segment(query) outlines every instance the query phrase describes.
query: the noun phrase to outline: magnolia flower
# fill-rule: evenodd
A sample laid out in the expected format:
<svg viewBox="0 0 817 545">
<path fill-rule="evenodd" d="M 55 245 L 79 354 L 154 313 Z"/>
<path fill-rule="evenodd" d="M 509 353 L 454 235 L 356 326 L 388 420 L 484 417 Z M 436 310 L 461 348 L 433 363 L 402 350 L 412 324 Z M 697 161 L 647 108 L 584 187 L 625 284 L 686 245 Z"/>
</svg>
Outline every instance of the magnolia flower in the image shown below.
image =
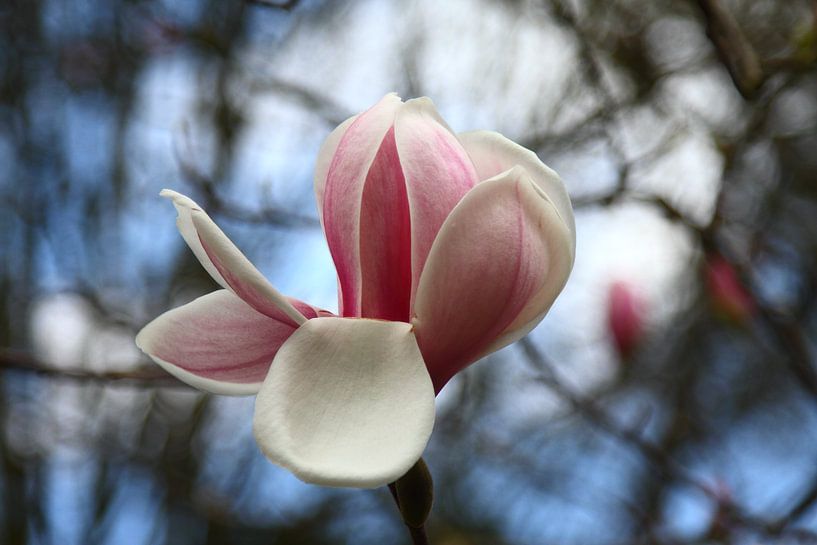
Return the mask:
<svg viewBox="0 0 817 545">
<path fill-rule="evenodd" d="M 493 132 L 453 133 L 426 97 L 405 102 L 391 93 L 370 109 L 345 121 L 327 137 L 316 162 L 315 186 L 319 215 L 338 274 L 339 316 L 278 293 L 195 202 L 170 190 L 161 191 L 176 206 L 180 233 L 206 270 L 224 288 L 159 316 L 139 333 L 136 344 L 166 371 L 197 388 L 219 394 L 257 394 L 253 432 L 264 455 L 307 482 L 333 486 L 376 487 L 396 480 L 420 458 L 433 428 L 435 395 L 460 369 L 524 336 L 541 320 L 565 284 L 575 256 L 575 226 L 570 202 L 562 181 L 531 152 Z"/>
</svg>

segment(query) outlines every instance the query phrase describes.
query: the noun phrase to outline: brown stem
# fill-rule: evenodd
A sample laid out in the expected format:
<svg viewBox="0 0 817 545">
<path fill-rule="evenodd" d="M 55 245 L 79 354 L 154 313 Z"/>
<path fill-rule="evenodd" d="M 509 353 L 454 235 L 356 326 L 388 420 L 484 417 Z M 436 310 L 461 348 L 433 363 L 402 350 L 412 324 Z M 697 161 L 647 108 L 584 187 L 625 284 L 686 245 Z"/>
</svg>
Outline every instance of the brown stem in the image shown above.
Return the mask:
<svg viewBox="0 0 817 545">
<path fill-rule="evenodd" d="M 730 12 L 720 0 L 698 0 L 698 4 L 705 16 L 707 27 L 707 33 L 724 65 L 732 78 L 739 92 L 746 98 L 751 98 L 763 82 L 764 76 L 758 56 L 737 22 Z"/>
<path fill-rule="evenodd" d="M 424 525 L 417 527 L 413 527 L 407 524 L 405 525 L 409 532 L 413 545 L 430 545 Z M 390 492 L 397 506 L 399 512 L 400 507 L 400 503 L 397 495 L 397 491 L 395 483 L 390 483 L 388 486 Z"/>
</svg>

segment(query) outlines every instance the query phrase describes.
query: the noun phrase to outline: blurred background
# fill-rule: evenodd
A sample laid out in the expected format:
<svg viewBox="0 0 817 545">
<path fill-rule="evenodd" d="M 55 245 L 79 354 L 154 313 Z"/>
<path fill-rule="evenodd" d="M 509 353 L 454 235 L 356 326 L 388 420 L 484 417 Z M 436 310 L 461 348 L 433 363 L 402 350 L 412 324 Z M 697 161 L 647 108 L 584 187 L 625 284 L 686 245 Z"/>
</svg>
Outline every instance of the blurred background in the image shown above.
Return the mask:
<svg viewBox="0 0 817 545">
<path fill-rule="evenodd" d="M 449 383 L 438 399 L 438 421 L 426 457 L 436 482 L 436 503 L 427 529 L 433 545 L 572 544 L 817 543 L 817 2 L 810 0 L 503 0 L 215 1 L 5 0 L 0 12 L 0 544 L 360 544 L 409 543 L 387 491 L 335 490 L 303 484 L 261 457 L 251 434 L 252 398 L 209 397 L 178 383 L 139 353 L 132 338 L 147 321 L 216 287 L 178 236 L 173 207 L 157 195 L 166 186 L 195 198 L 282 292 L 336 311 L 334 268 L 318 224 L 311 175 L 319 145 L 334 126 L 395 90 L 405 98 L 428 94 L 454 130 L 494 129 L 532 149 L 565 179 L 577 210 L 578 250 L 573 276 L 546 320 L 524 340 L 478 363 Z"/>
</svg>

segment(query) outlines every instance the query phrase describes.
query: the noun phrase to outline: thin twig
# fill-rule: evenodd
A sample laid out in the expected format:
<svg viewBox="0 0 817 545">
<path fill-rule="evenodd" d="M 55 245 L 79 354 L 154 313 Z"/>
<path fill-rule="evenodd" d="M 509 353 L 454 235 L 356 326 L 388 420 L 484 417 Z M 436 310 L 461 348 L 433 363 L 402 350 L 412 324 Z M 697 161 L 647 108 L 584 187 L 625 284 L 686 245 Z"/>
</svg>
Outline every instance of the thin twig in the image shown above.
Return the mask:
<svg viewBox="0 0 817 545">
<path fill-rule="evenodd" d="M 541 372 L 538 378 L 562 398 L 569 403 L 571 407 L 602 431 L 630 445 L 655 467 L 661 475 L 670 476 L 675 480 L 692 486 L 722 506 L 725 515 L 732 521 L 748 529 L 771 536 L 791 535 L 796 534 L 804 539 L 817 540 L 817 533 L 802 529 L 792 529 L 789 524 L 761 519 L 748 513 L 735 503 L 724 499 L 718 491 L 695 477 L 672 457 L 658 446 L 643 438 L 636 430 L 620 426 L 609 417 L 593 400 L 582 397 L 559 379 L 550 363 L 541 351 L 528 338 L 522 338 L 520 344 L 529 362 L 536 365 L 536 369 Z M 803 506 L 802 511 L 809 506 Z"/>
<path fill-rule="evenodd" d="M 264 7 L 276 9 L 289 12 L 293 10 L 299 4 L 299 0 L 289 0 L 281 2 L 277 2 L 273 0 L 247 0 L 248 4 L 253 4 Z"/>
</svg>

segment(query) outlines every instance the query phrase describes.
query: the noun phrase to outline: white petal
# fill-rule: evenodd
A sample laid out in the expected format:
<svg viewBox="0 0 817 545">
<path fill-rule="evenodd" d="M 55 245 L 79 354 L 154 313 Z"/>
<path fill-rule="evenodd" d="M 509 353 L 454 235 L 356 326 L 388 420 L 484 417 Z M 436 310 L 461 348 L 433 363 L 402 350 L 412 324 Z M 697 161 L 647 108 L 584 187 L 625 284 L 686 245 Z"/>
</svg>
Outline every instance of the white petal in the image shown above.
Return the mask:
<svg viewBox="0 0 817 545">
<path fill-rule="evenodd" d="M 287 468 L 304 481 L 320 485 L 371 488 L 387 484 L 402 476 L 421 456 L 432 430 L 434 419 L 434 390 L 410 325 L 405 323 L 346 318 L 314 318 L 302 325 L 280 348 L 257 397 L 254 421 L 255 437 L 262 451 L 273 462 Z"/>
</svg>

